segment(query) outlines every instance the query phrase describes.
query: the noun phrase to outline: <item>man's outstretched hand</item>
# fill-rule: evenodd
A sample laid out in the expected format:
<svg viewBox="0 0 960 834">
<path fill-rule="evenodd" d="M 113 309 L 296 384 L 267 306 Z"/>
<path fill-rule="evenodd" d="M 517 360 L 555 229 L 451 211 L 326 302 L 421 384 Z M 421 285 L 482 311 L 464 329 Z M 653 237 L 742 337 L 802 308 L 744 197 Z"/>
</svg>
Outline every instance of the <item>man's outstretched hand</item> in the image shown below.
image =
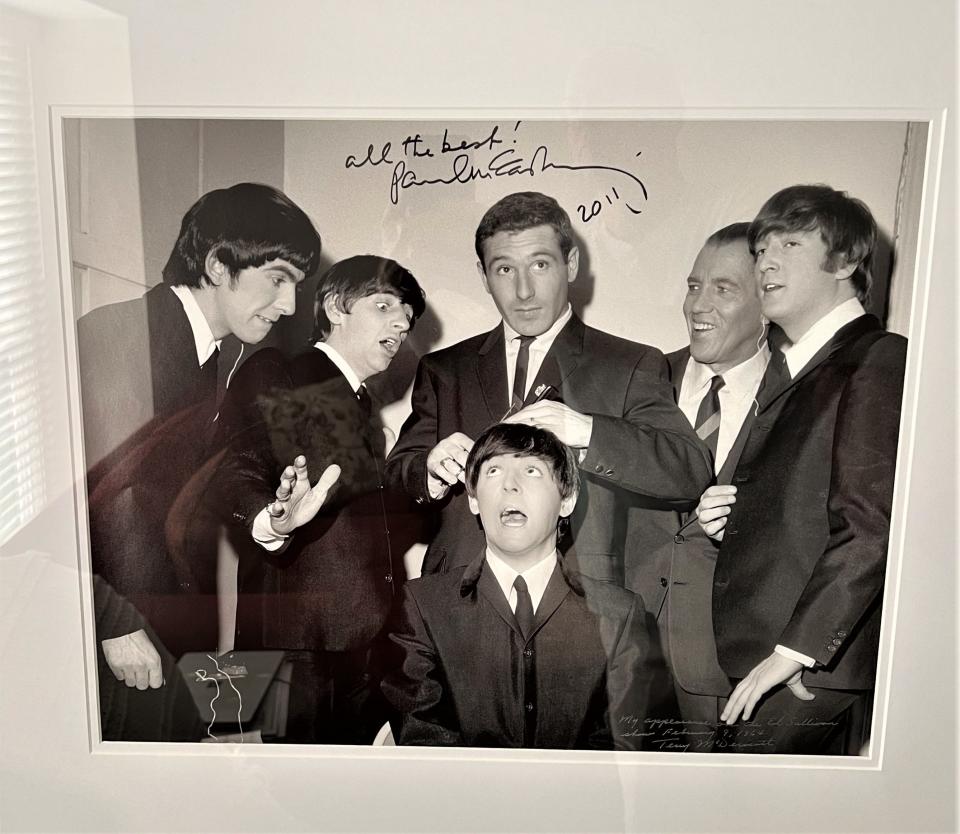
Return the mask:
<svg viewBox="0 0 960 834">
<path fill-rule="evenodd" d="M 278 536 L 285 536 L 312 520 L 326 500 L 329 492 L 341 474 L 341 467 L 335 464 L 328 466 L 315 486 L 310 486 L 306 457 L 298 455 L 292 465 L 285 468 L 281 476 L 281 481 L 276 493 L 276 500 L 267 506 L 267 510 L 273 530 Z"/>
</svg>

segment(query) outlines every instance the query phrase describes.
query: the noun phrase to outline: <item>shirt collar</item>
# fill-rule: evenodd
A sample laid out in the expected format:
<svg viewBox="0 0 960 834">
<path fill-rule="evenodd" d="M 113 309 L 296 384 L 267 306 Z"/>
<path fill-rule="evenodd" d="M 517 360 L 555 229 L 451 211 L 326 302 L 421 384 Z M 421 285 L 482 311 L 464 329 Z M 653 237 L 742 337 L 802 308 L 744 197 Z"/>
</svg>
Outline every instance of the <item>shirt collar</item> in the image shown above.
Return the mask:
<svg viewBox="0 0 960 834">
<path fill-rule="evenodd" d="M 518 572 L 497 556 L 487 547 L 486 552 L 486 560 L 498 583 L 505 597 L 509 601 L 515 579 L 519 574 L 524 577 L 535 611 L 546 589 L 557 563 L 558 553 L 554 551 L 523 572 Z"/>
<path fill-rule="evenodd" d="M 536 337 L 534 342 L 537 346 L 544 345 L 551 345 L 557 336 L 572 316 L 572 306 L 568 303 L 565 310 L 548 330 Z M 520 336 L 504 319 L 503 326 L 506 344 L 511 345 L 514 339 L 518 339 Z"/>
<path fill-rule="evenodd" d="M 828 343 L 841 328 L 865 314 L 865 310 L 857 298 L 852 298 L 836 306 L 816 322 L 794 343 L 784 346 L 783 351 L 791 377 L 795 377 L 822 347 Z"/>
<path fill-rule="evenodd" d="M 319 341 L 314 344 L 315 348 L 326 354 L 337 367 L 348 381 L 355 393 L 358 392 L 362 384 L 357 374 L 355 373 L 346 360 L 335 348 L 324 342 Z"/>
<path fill-rule="evenodd" d="M 221 340 L 216 340 L 208 323 L 189 287 L 185 285 L 177 285 L 169 287 L 180 301 L 188 320 L 194 339 L 199 366 L 202 366 L 221 345 Z"/>
<path fill-rule="evenodd" d="M 721 374 L 724 381 L 723 391 L 730 393 L 749 392 L 752 396 L 764 373 L 770 356 L 770 351 L 765 339 L 760 348 L 749 358 Z M 717 375 L 708 365 L 699 362 L 691 356 L 684 376 L 689 375 L 690 390 L 695 391 L 708 386 L 713 377 Z"/>
</svg>

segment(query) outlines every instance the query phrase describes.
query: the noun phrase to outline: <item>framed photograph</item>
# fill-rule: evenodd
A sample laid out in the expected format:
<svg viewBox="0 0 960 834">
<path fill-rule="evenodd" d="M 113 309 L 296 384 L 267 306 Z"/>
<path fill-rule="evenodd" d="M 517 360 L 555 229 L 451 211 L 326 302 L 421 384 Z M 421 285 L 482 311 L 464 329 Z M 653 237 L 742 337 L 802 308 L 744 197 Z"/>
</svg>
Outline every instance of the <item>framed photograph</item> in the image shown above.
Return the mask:
<svg viewBox="0 0 960 834">
<path fill-rule="evenodd" d="M 27 627 L 57 626 L 49 644 L 66 671 L 57 697 L 33 705 L 20 686 L 11 707 L 52 716 L 41 737 L 69 726 L 69 769 L 90 784 L 100 810 L 116 784 L 143 796 L 158 785 L 180 808 L 152 821 L 139 817 L 149 801 L 121 800 L 112 819 L 118 828 L 180 828 L 432 830 L 765 830 L 777 825 L 777 802 L 798 792 L 826 791 L 828 806 L 786 826 L 798 830 L 853 830 L 859 824 L 834 793 L 857 784 L 871 796 L 872 816 L 914 820 L 882 786 L 902 779 L 903 759 L 921 748 L 897 668 L 913 663 L 919 614 L 935 597 L 916 587 L 914 512 L 926 488 L 930 454 L 919 433 L 931 415 L 924 380 L 944 362 L 933 342 L 941 322 L 934 232 L 939 229 L 946 120 L 929 98 L 871 107 L 852 97 L 818 107 L 768 92 L 760 107 L 746 99 L 671 107 L 669 95 L 655 108 L 632 96 L 625 107 L 607 107 L 588 93 L 478 101 L 482 108 L 464 108 L 439 88 L 429 106 L 395 93 L 323 105 L 297 93 L 280 105 L 258 94 L 239 98 L 212 94 L 209 78 L 181 99 L 164 61 L 148 52 L 160 33 L 139 28 L 148 24 L 176 25 L 165 13 L 127 12 L 131 79 L 149 77 L 152 94 L 112 87 L 95 97 L 96 73 L 75 93 L 52 82 L 34 95 L 48 107 L 49 125 L 35 115 L 36 140 L 52 161 L 36 168 L 45 294 L 32 315 L 38 323 L 53 321 L 65 350 L 57 360 L 58 482 L 72 487 L 32 496 L 35 531 L 56 510 L 67 531 L 14 536 L 14 558 L 6 563 L 19 599 L 43 592 L 45 603 L 33 616 L 15 601 L 6 617 L 9 653 L 21 669 L 29 654 L 19 639 Z M 708 237 L 729 224 L 751 221 L 772 193 L 798 183 L 825 183 L 863 201 L 876 219 L 878 232 L 867 311 L 908 342 L 889 543 L 879 628 L 875 694 L 856 755 L 772 756 L 714 749 L 708 756 L 669 733 L 637 751 L 452 749 L 395 747 L 381 732 L 373 744 L 279 745 L 287 717 L 282 658 L 254 656 L 233 643 L 244 614 L 243 559 L 223 536 L 217 544 L 218 563 L 202 580 L 191 566 L 188 581 L 206 583 L 208 624 L 226 661 L 214 652 L 165 668 L 163 691 L 182 687 L 165 710 L 197 710 L 192 743 L 164 734 L 120 741 L 105 726 L 128 702 L 104 709 L 100 639 L 105 633 L 96 558 L 91 559 L 96 500 L 88 474 L 117 449 L 106 438 L 121 406 L 89 381 L 109 360 L 85 353 L 76 322 L 115 303 L 134 301 L 160 284 L 186 213 L 202 195 L 240 182 L 265 183 L 286 195 L 312 221 L 324 243 L 316 269 L 297 291 L 298 303 L 228 370 L 237 373 L 263 348 L 291 358 L 313 342 L 316 281 L 331 265 L 360 254 L 388 258 L 405 268 L 426 292 L 426 307 L 392 359 L 389 371 L 369 378 L 389 451 L 402 433 L 421 357 L 497 327 L 501 317 L 478 262 L 474 233 L 488 208 L 512 192 L 533 191 L 552 196 L 569 215 L 580 264 L 567 290 L 573 314 L 587 326 L 670 354 L 690 342 L 683 306 L 695 260 Z M 499 807 L 476 809 L 469 820 L 422 800 L 422 785 L 435 785 L 460 802 L 470 795 L 460 780 L 501 780 Z M 686 797 L 695 785 L 709 802 L 732 801 L 736 820 L 716 819 L 705 807 L 650 811 L 655 796 Z M 419 575 L 429 537 L 422 535 L 398 560 L 408 579 Z M 229 811 L 207 806 L 196 788 L 204 781 L 235 798 Z M 387 805 L 406 804 L 404 812 L 366 806 L 371 783 L 380 786 Z M 43 808 L 45 827 L 70 828 L 64 815 Z M 317 783 L 327 815 L 305 800 Z M 26 807 L 14 807 L 14 827 L 28 827 Z M 112 42 L 109 24 L 83 23 Z M 581 69 L 594 52 L 578 45 Z M 16 731 L 14 746 L 28 745 L 26 731 Z M 533 808 L 523 805 L 527 790 L 538 796 Z M 216 702 L 239 719 L 223 721 Z M 238 77 L 233 90 L 257 89 Z M 88 824 L 108 825 L 98 810 Z M 25 776 L 9 782 L 33 790 Z M 947 711 L 932 703 L 930 719 Z M 45 359 L 36 373 L 52 374 Z"/>
</svg>

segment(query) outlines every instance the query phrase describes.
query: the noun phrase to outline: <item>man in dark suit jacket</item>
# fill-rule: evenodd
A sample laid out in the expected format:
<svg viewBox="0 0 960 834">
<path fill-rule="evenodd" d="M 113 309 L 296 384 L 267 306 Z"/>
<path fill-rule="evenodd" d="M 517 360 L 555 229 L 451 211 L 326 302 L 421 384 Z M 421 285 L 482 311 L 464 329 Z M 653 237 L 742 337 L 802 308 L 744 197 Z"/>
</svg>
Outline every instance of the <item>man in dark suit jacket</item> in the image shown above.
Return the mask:
<svg viewBox="0 0 960 834">
<path fill-rule="evenodd" d="M 466 566 L 413 580 L 404 588 L 402 605 L 391 637 L 399 649 L 396 669 L 383 680 L 383 691 L 400 714 L 396 737 L 401 745 L 563 748 L 638 749 L 649 733 L 645 721 L 650 681 L 643 666 L 648 646 L 642 601 L 636 595 L 610 584 L 579 577 L 559 556 L 556 546 L 558 520 L 571 512 L 577 500 L 578 468 L 574 453 L 549 432 L 523 424 L 499 424 L 480 434 L 467 460 L 465 479 L 471 511 L 481 518 L 487 542 Z"/>
<path fill-rule="evenodd" d="M 590 577 L 623 584 L 627 507 L 640 500 L 662 507 L 693 505 L 710 476 L 708 457 L 674 403 L 663 356 L 658 350 L 621 339 L 588 327 L 573 314 L 568 301 L 568 286 L 576 277 L 580 258 L 567 214 L 552 198 L 531 191 L 508 195 L 486 211 L 474 239 L 480 276 L 503 318 L 502 326 L 422 358 L 414 386 L 411 411 L 388 461 L 388 476 L 420 502 L 440 508 L 440 526 L 425 555 L 423 571 L 429 573 L 466 565 L 481 546 L 482 537 L 476 521 L 470 516 L 462 484 L 463 470 L 474 438 L 488 426 L 506 419 L 546 428 L 578 451 L 583 478 L 582 497 L 570 518 L 581 571 Z"/>
<path fill-rule="evenodd" d="M 712 456 L 717 483 L 729 483 L 752 424 L 758 391 L 769 357 L 754 262 L 747 240 L 748 223 L 735 223 L 712 234 L 701 249 L 689 274 L 683 306 L 690 345 L 667 356 L 679 407 Z M 713 576 L 718 546 L 699 527 L 695 513 L 632 513 L 628 565 L 628 588 L 641 593 L 649 609 L 656 617 L 661 641 L 672 676 L 683 723 L 682 732 L 688 751 L 711 752 L 715 743 L 721 705 L 733 687 L 718 662 L 712 615 Z"/>
<path fill-rule="evenodd" d="M 826 186 L 794 186 L 776 193 L 763 207 L 748 232 L 760 276 L 763 313 L 781 328 L 789 342 L 770 367 L 780 369 L 781 385 L 766 387 L 731 486 L 711 487 L 701 501 L 700 520 L 709 534 L 722 539 L 714 580 L 713 610 L 720 664 L 738 682 L 721 717 L 728 723 L 755 718 L 740 734 L 762 735 L 763 751 L 791 753 L 857 752 L 871 704 L 875 674 L 906 349 L 904 338 L 883 331 L 875 318 L 864 313 L 862 302 L 869 288 L 869 262 L 876 238 L 876 224 L 866 205 Z"/>
<path fill-rule="evenodd" d="M 104 738 L 145 740 L 174 737 L 164 718 L 164 693 L 125 696 L 117 681 L 141 690 L 158 689 L 177 680 L 172 658 L 190 649 L 213 649 L 216 644 L 216 608 L 213 572 L 215 533 L 200 536 L 198 548 L 175 562 L 169 543 L 187 519 L 171 517 L 171 510 L 184 486 L 210 453 L 218 407 L 218 391 L 239 359 L 238 343 L 218 362 L 221 341 L 230 335 L 250 344 L 262 340 L 280 316 L 293 313 L 296 285 L 317 268 L 321 241 L 308 217 L 283 194 L 268 186 L 244 183 L 206 194 L 184 215 L 178 239 L 163 272 L 163 282 L 138 299 L 95 309 L 78 321 L 78 343 L 93 571 L 100 666 L 101 713 Z M 125 598 L 134 608 L 115 604 Z"/>
<path fill-rule="evenodd" d="M 232 387 L 224 419 L 231 450 L 216 479 L 213 504 L 228 509 L 242 536 L 236 647 L 282 649 L 293 665 L 286 742 L 369 744 L 388 717 L 380 689 L 379 639 L 404 573 L 402 556 L 418 535 L 410 523 L 416 519 L 409 497 L 385 489 L 382 474 L 386 448 L 383 428 L 363 384 L 371 376 L 385 371 L 425 306 L 423 293 L 414 277 L 395 261 L 373 256 L 358 256 L 336 263 L 318 283 L 316 343 L 287 365 L 275 350 L 261 351 L 241 368 Z M 309 479 L 304 463 L 314 466 L 336 463 L 341 475 L 317 515 L 295 519 L 273 501 L 273 485 L 283 476 L 280 505 L 295 503 L 287 494 Z M 285 463 L 298 458 L 298 465 L 285 471 Z"/>
</svg>

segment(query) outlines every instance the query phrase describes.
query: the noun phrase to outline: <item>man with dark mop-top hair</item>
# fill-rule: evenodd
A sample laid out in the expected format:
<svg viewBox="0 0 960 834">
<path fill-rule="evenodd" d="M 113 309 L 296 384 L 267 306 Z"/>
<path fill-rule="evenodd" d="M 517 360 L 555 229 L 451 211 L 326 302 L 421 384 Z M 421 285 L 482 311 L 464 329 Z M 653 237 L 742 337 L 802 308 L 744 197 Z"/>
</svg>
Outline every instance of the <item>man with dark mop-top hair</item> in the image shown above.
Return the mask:
<svg viewBox="0 0 960 834">
<path fill-rule="evenodd" d="M 216 529 L 183 531 L 193 519 L 170 513 L 183 488 L 212 453 L 220 398 L 243 347 L 223 341 L 229 335 L 252 345 L 262 340 L 281 317 L 294 312 L 297 285 L 316 270 L 322 242 L 308 216 L 283 193 L 267 185 L 244 183 L 206 193 L 187 212 L 159 283 L 140 298 L 95 309 L 78 320 L 78 347 L 94 585 L 102 734 L 107 740 L 172 740 L 194 737 L 196 714 L 188 696 L 180 700 L 169 692 L 180 683 L 173 659 L 188 650 L 214 650 L 217 639 L 215 572 Z"/>
<path fill-rule="evenodd" d="M 755 420 L 731 483 L 709 488 L 700 503 L 699 518 L 707 534 L 722 540 L 714 576 L 713 615 L 720 665 L 736 683 L 720 719 L 736 727 L 739 752 L 857 754 L 866 738 L 874 688 L 907 340 L 886 330 L 862 307 L 870 287 L 870 262 L 877 235 L 876 223 L 865 204 L 825 185 L 799 185 L 783 189 L 768 199 L 749 228 L 749 240 L 760 282 L 763 314 L 786 336 L 782 351 L 774 349 Z"/>
<path fill-rule="evenodd" d="M 646 714 L 650 688 L 645 662 L 649 646 L 642 600 L 627 590 L 578 575 L 557 551 L 557 523 L 571 512 L 578 499 L 579 475 L 575 454 L 550 432 L 528 425 L 501 423 L 480 434 L 468 457 L 464 476 L 470 511 L 481 520 L 486 543 L 469 557 L 467 566 L 415 579 L 405 586 L 400 610 L 390 637 L 397 647 L 395 666 L 382 683 L 386 697 L 400 714 L 397 739 L 400 745 L 551 748 L 640 749 L 645 735 L 634 731 Z"/>
</svg>

